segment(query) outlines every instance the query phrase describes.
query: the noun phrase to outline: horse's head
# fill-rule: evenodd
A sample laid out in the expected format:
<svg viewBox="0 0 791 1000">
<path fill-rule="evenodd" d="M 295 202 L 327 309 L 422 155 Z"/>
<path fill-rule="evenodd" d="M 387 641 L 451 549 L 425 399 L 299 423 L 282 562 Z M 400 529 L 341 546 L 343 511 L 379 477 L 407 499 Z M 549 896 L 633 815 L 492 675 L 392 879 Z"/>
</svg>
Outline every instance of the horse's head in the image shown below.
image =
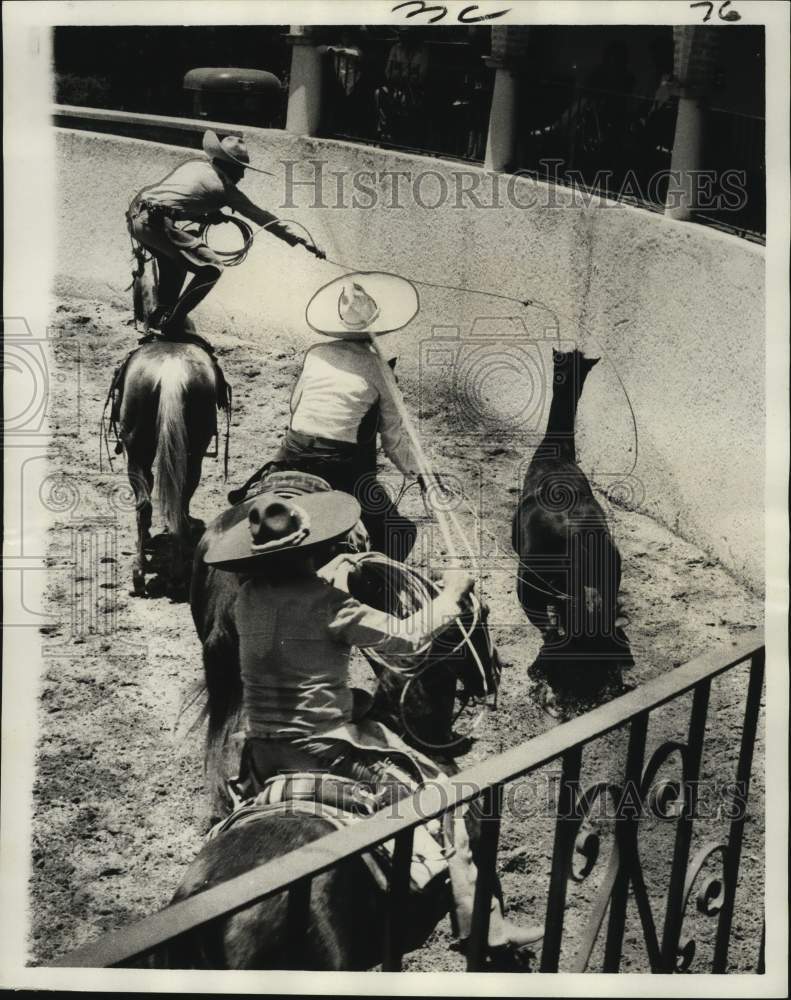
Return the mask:
<svg viewBox="0 0 791 1000">
<path fill-rule="evenodd" d="M 457 620 L 433 640 L 429 648 L 412 657 L 393 658 L 392 670 L 369 655 L 379 676 L 377 710 L 410 742 L 421 750 L 460 753 L 468 747 L 471 734 L 489 704 L 494 704 L 499 684 L 500 662 L 488 629 L 488 608 L 473 598 Z M 348 575 L 347 586 L 350 594 L 358 600 L 396 617 L 407 618 L 437 594 L 437 586 L 408 566 L 372 554 L 357 561 Z"/>
</svg>

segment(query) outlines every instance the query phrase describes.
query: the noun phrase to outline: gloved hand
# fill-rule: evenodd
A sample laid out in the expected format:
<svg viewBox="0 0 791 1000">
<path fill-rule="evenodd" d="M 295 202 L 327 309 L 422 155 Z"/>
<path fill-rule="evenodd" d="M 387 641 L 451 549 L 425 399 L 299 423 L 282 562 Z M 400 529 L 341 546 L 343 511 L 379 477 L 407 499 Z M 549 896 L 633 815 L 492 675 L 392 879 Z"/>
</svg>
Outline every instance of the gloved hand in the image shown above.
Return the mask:
<svg viewBox="0 0 791 1000">
<path fill-rule="evenodd" d="M 308 239 L 304 237 L 296 237 L 294 240 L 293 245 L 300 245 L 319 259 L 326 259 L 326 254 L 311 243 L 310 243 Z"/>
<path fill-rule="evenodd" d="M 457 602 L 460 606 L 465 603 L 465 598 L 471 593 L 475 586 L 475 578 L 463 569 L 447 569 L 443 572 L 442 581 L 442 589 L 444 594 L 448 595 Z"/>
<path fill-rule="evenodd" d="M 417 480 L 422 493 L 425 496 L 430 488 L 435 490 L 439 500 L 444 501 L 451 501 L 453 494 L 437 474 L 433 475 L 430 487 L 423 475 L 418 475 Z"/>
</svg>

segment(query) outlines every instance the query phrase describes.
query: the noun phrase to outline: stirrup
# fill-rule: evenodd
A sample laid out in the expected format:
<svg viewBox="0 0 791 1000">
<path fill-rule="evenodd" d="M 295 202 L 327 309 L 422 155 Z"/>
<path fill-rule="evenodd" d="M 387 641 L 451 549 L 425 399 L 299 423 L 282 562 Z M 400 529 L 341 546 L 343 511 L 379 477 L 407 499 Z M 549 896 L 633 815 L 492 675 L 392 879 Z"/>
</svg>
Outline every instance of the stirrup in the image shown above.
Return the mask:
<svg viewBox="0 0 791 1000">
<path fill-rule="evenodd" d="M 232 812 L 241 807 L 243 803 L 247 801 L 248 797 L 244 793 L 242 786 L 238 777 L 233 777 L 226 780 L 225 787 L 228 795 L 232 803 Z"/>
<path fill-rule="evenodd" d="M 157 306 L 149 315 L 146 321 L 148 328 L 161 329 L 162 325 L 166 322 L 170 311 L 167 307 L 161 306 Z"/>
<path fill-rule="evenodd" d="M 163 337 L 168 338 L 175 335 L 176 336 L 184 335 L 185 331 L 185 327 L 184 320 L 174 323 L 171 318 L 169 313 L 166 312 L 160 323 L 159 330 Z"/>
</svg>

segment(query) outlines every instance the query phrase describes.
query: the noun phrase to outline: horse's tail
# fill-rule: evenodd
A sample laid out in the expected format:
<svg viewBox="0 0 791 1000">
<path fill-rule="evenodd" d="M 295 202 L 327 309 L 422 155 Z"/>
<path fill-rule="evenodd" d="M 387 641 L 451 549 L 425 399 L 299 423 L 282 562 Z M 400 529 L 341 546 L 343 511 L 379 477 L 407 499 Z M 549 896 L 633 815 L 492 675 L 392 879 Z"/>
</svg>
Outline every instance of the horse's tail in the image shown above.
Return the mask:
<svg viewBox="0 0 791 1000">
<path fill-rule="evenodd" d="M 159 376 L 160 391 L 157 421 L 157 443 L 154 474 L 158 487 L 160 514 L 169 531 L 181 537 L 187 528 L 184 512 L 184 490 L 186 478 L 189 443 L 184 410 L 188 370 L 183 358 L 169 357 L 162 361 Z"/>
</svg>

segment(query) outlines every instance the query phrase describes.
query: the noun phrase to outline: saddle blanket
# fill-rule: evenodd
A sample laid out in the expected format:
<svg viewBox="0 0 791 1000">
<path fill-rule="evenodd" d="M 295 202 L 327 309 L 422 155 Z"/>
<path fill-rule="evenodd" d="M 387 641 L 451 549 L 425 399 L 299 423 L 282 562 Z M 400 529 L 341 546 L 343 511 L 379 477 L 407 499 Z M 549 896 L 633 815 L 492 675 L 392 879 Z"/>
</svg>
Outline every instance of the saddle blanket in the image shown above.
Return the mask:
<svg viewBox="0 0 791 1000">
<path fill-rule="evenodd" d="M 256 796 L 239 804 L 230 815 L 215 825 L 207 835 L 207 840 L 212 840 L 232 827 L 252 821 L 262 816 L 292 817 L 296 815 L 307 815 L 323 819 L 336 830 L 360 822 L 373 815 L 373 797 L 360 790 L 357 782 L 339 776 L 320 773 L 303 772 L 298 774 L 277 775 L 267 781 Z M 425 826 L 415 828 L 410 876 L 411 891 L 422 892 L 435 878 L 448 878 L 447 853 Z M 395 843 L 389 841 L 361 856 L 381 891 L 387 891 Z M 440 824 L 432 824 L 440 833 Z"/>
</svg>

